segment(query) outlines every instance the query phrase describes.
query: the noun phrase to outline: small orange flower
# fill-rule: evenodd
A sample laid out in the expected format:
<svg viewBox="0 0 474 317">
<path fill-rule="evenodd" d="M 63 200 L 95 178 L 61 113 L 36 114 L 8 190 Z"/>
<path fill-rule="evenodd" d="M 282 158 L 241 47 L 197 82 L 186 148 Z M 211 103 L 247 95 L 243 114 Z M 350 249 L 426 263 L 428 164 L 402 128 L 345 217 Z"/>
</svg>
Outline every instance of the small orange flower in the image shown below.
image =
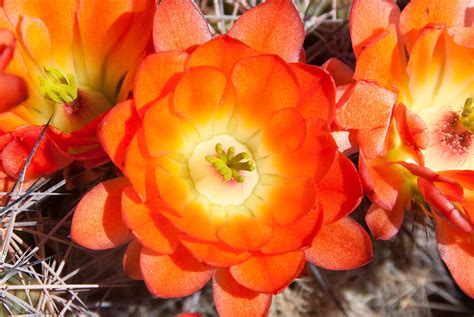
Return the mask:
<svg viewBox="0 0 474 317">
<path fill-rule="evenodd" d="M 42 1 L 6 0 L 0 2 L 0 28 L 9 29 L 17 37 L 17 48 L 6 71 L 25 79 L 29 94 L 28 99 L 20 104 L 0 105 L 0 125 L 4 134 L 13 141 L 4 145 L 10 150 L 2 150 L 3 165 L 8 164 L 7 173 L 13 177 L 17 176 L 34 143 L 34 136 L 39 136 L 45 124 L 49 123 L 49 129 L 36 153 L 27 173 L 29 179 L 56 171 L 75 160 L 96 164 L 103 162 L 106 157 L 97 140 L 96 133 L 97 119 L 116 103 L 127 98 L 135 69 L 151 41 L 151 34 L 154 0 L 117 1 L 87 0 Z"/>
<path fill-rule="evenodd" d="M 247 12 L 237 20 L 228 35 L 211 38 L 205 19 L 190 0 L 163 0 L 155 13 L 154 40 L 156 53 L 147 57 L 139 67 L 133 90 L 133 98 L 114 107 L 101 123 L 100 140 L 106 151 L 125 176 L 103 182 L 86 194 L 77 207 L 72 223 L 71 236 L 80 245 L 96 250 L 112 248 L 130 242 L 124 257 L 124 270 L 133 278 L 143 278 L 152 295 L 166 298 L 186 296 L 199 290 L 212 278 L 216 307 L 221 316 L 263 316 L 268 311 L 273 294 L 279 293 L 299 275 L 307 260 L 324 268 L 338 270 L 355 268 L 368 262 L 372 255 L 371 241 L 363 228 L 347 215 L 361 202 L 362 190 L 354 165 L 339 152 L 329 130 L 335 111 L 335 87 L 332 78 L 320 68 L 298 63 L 304 37 L 303 25 L 291 1 L 268 1 Z"/>
<path fill-rule="evenodd" d="M 366 220 L 374 236 L 381 239 L 390 239 L 397 233 L 403 220 L 404 210 L 414 203 L 436 221 L 437 241 L 441 256 L 459 285 L 469 296 L 474 297 L 474 164 L 474 108 L 472 102 L 474 95 L 474 36 L 472 0 L 412 0 L 401 13 L 393 1 L 368 0 L 364 1 L 354 1 L 351 14 L 351 34 L 357 62 L 354 78 L 359 81 L 348 86 L 341 98 L 337 120 L 339 127 L 355 131 L 361 149 L 359 169 L 367 194 L 374 203 L 367 213 Z M 376 81 L 381 87 L 371 81 Z"/>
</svg>

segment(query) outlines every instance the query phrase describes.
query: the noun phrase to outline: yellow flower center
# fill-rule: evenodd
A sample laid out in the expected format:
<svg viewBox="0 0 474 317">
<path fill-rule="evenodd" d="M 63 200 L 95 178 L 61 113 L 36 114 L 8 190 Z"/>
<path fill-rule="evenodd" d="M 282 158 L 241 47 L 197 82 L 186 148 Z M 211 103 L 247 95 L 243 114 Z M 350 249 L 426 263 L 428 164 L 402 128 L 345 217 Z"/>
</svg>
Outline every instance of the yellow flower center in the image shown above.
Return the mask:
<svg viewBox="0 0 474 317">
<path fill-rule="evenodd" d="M 71 74 L 64 75 L 57 69 L 53 67 L 44 67 L 44 76 L 39 76 L 40 86 L 40 93 L 47 99 L 57 103 L 64 104 L 69 104 L 75 101 L 78 97 L 77 86 L 74 76 Z"/>
<path fill-rule="evenodd" d="M 217 143 L 215 149 L 218 156 L 206 155 L 206 160 L 213 165 L 216 170 L 222 175 L 225 181 L 233 179 L 240 183 L 244 182 L 245 178 L 238 172 L 242 170 L 251 171 L 255 170 L 255 166 L 254 162 L 249 160 L 249 154 L 246 152 L 242 152 L 236 155 L 235 154 L 235 147 L 233 146 L 229 147 L 227 154 L 223 149 L 221 143 Z M 241 160 L 248 160 L 244 162 Z"/>
</svg>

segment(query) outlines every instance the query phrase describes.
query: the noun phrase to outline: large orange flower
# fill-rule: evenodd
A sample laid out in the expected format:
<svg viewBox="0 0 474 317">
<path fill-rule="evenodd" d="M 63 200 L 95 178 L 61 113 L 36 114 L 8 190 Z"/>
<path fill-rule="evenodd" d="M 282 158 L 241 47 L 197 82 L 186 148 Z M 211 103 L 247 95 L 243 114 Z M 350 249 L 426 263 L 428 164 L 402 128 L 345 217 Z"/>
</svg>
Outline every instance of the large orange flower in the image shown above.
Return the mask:
<svg viewBox="0 0 474 317">
<path fill-rule="evenodd" d="M 360 146 L 360 172 L 367 192 L 373 203 L 366 216 L 366 220 L 373 234 L 379 239 L 389 239 L 397 233 L 403 220 L 405 210 L 415 203 L 417 207 L 435 220 L 438 244 L 441 256 L 459 285 L 469 296 L 474 297 L 474 159 L 474 108 L 472 102 L 474 95 L 474 37 L 472 0 L 412 0 L 401 13 L 393 1 L 368 0 L 364 1 L 354 1 L 351 16 L 351 34 L 357 62 L 354 78 L 359 81 L 349 86 L 341 98 L 337 121 L 342 128 L 355 130 Z M 381 87 L 371 81 L 376 81 Z"/>
<path fill-rule="evenodd" d="M 0 28 L 10 29 L 17 37 L 17 48 L 6 71 L 21 77 L 26 81 L 29 94 L 28 99 L 19 105 L 11 104 L 1 107 L 0 126 L 3 134 L 1 143 L 2 159 L 5 170 L 12 178 L 17 175 L 45 124 L 49 123 L 50 128 L 28 169 L 28 179 L 53 172 L 75 160 L 88 160 L 92 164 L 102 162 L 107 157 L 100 147 L 96 137 L 97 118 L 118 102 L 128 97 L 135 69 L 151 41 L 154 0 L 113 0 L 108 1 L 96 0 L 33 1 L 21 0 L 5 0 L 0 2 Z"/>
<path fill-rule="evenodd" d="M 335 88 L 332 78 L 320 68 L 298 63 L 304 37 L 302 22 L 291 1 L 268 1 L 245 13 L 234 25 L 228 35 L 212 38 L 204 18 L 190 0 L 163 0 L 155 13 L 154 45 L 157 53 L 148 56 L 138 69 L 133 92 L 134 98 L 118 105 L 104 118 L 100 130 L 100 139 L 106 151 L 125 176 L 103 182 L 86 194 L 77 207 L 71 229 L 72 238 L 81 245 L 93 249 L 108 249 L 131 241 L 124 257 L 124 269 L 133 278 L 143 278 L 153 296 L 176 297 L 189 295 L 201 288 L 212 278 L 217 311 L 223 316 L 261 316 L 267 313 L 273 294 L 280 292 L 300 274 L 307 260 L 322 267 L 338 270 L 355 268 L 369 262 L 372 254 L 371 242 L 363 228 L 348 215 L 359 203 L 363 192 L 354 165 L 339 152 L 328 130 L 335 113 Z"/>
</svg>

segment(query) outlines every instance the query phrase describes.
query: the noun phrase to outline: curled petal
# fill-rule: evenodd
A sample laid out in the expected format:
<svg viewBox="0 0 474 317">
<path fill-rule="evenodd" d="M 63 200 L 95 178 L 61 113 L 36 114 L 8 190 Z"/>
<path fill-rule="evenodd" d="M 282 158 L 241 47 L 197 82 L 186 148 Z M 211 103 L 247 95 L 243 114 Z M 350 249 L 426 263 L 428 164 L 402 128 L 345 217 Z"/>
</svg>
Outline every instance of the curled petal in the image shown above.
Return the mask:
<svg viewBox="0 0 474 317">
<path fill-rule="evenodd" d="M 218 269 L 214 275 L 213 282 L 213 295 L 217 310 L 220 316 L 225 317 L 253 316 L 258 317 L 266 316 L 271 304 L 272 298 L 272 294 L 265 294 L 253 291 L 241 285 L 235 280 L 227 269 Z"/>
</svg>

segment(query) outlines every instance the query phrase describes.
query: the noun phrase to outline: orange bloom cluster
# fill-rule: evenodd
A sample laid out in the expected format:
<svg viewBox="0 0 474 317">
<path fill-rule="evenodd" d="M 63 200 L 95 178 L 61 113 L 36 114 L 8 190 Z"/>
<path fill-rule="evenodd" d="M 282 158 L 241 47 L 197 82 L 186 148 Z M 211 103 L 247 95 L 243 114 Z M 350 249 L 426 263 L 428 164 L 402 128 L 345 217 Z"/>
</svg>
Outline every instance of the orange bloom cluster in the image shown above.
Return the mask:
<svg viewBox="0 0 474 317">
<path fill-rule="evenodd" d="M 48 130 L 41 142 L 27 171 L 26 179 L 31 179 L 54 172 L 68 165 L 75 160 L 94 165 L 104 162 L 107 158 L 99 144 L 96 135 L 98 118 L 116 103 L 128 97 L 135 69 L 150 43 L 154 0 L 81 0 L 47 1 L 5 0 L 0 2 L 0 28 L 8 29 L 16 38 L 16 49 L 12 56 L 12 46 L 4 46 L 5 32 L 0 34 L 1 70 L 5 68 L 6 59 L 12 59 L 5 71 L 22 78 L 26 84 L 22 91 L 28 90 L 28 98 L 20 103 L 10 101 L 17 96 L 9 91 L 7 100 L 0 96 L 0 124 L 1 128 L 0 147 L 2 162 L 7 177 L 16 178 L 40 135 L 44 125 L 49 124 Z M 1 88 L 11 90 L 3 83 L 3 76 Z"/>
<path fill-rule="evenodd" d="M 397 233 L 403 221 L 405 209 L 416 208 L 435 220 L 437 240 L 440 254 L 457 283 L 466 294 L 474 298 L 474 107 L 473 103 L 474 91 L 474 9 L 471 0 L 412 0 L 401 13 L 395 2 L 390 0 L 360 0 L 353 3 L 350 22 L 353 45 L 357 60 L 354 76 L 356 82 L 343 87 L 336 120 L 340 128 L 352 131 L 360 147 L 359 171 L 367 194 L 373 203 L 366 216 L 367 223 L 375 237 L 381 239 L 390 239 Z M 332 62 L 333 72 L 347 75 L 347 69 Z"/>
<path fill-rule="evenodd" d="M 301 273 L 307 261 L 325 268 L 337 270 L 356 268 L 367 263 L 372 257 L 372 243 L 364 229 L 348 215 L 362 199 L 362 187 L 353 163 L 340 153 L 329 131 L 335 115 L 335 83 L 326 71 L 300 62 L 304 35 L 303 24 L 291 0 L 270 0 L 248 11 L 238 19 L 227 35 L 212 38 L 206 22 L 191 0 L 163 0 L 155 12 L 153 40 L 156 53 L 147 56 L 139 66 L 133 89 L 133 98 L 116 105 L 103 119 L 99 129 L 99 138 L 106 152 L 124 176 L 101 183 L 86 194 L 78 205 L 72 222 L 71 237 L 79 244 L 90 249 L 103 250 L 129 243 L 124 258 L 124 269 L 131 278 L 143 279 L 152 294 L 159 297 L 182 297 L 196 292 L 212 279 L 216 307 L 221 316 L 262 316 L 268 311 L 273 294 L 281 292 Z"/>
</svg>

